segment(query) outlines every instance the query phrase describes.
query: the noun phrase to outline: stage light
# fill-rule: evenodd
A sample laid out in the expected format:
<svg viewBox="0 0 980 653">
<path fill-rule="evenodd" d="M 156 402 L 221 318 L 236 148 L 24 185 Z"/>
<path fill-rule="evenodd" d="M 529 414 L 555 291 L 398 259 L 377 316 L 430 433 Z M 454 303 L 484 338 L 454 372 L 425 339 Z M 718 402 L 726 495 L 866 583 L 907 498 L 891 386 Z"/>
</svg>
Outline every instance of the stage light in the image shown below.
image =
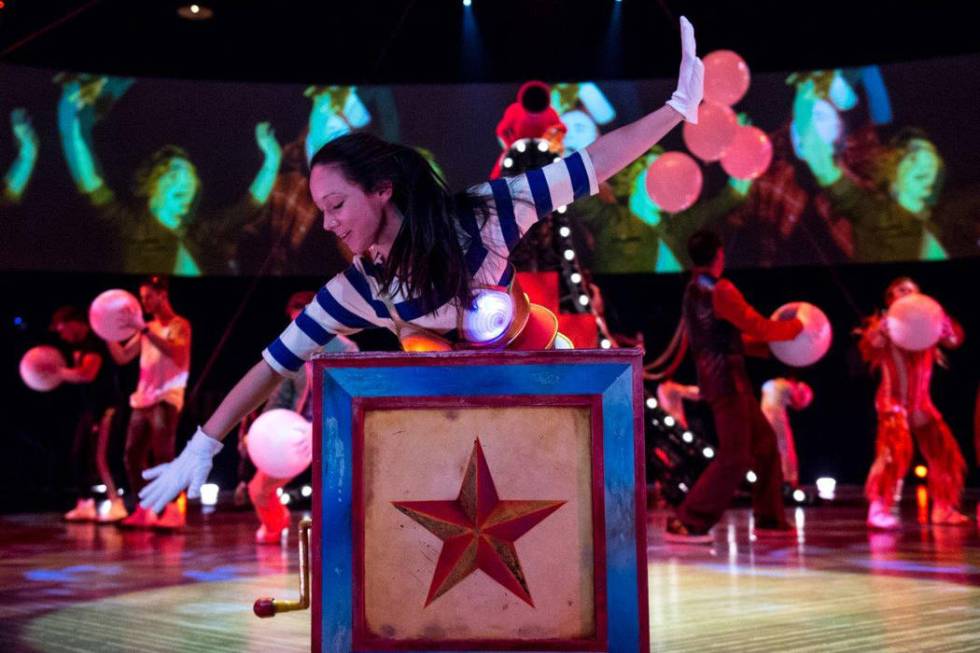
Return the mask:
<svg viewBox="0 0 980 653">
<path fill-rule="evenodd" d="M 107 492 L 107 485 L 103 484 L 92 485 L 91 489 L 93 492 L 101 494 Z"/>
<path fill-rule="evenodd" d="M 687 493 L 689 489 L 688 486 L 684 483 L 682 482 L 678 484 L 678 488 L 683 492 Z"/>
<path fill-rule="evenodd" d="M 656 409 L 658 405 L 657 399 L 653 398 L 654 397 L 650 397 L 646 399 L 646 404 L 647 408 L 652 409 Z"/>
<path fill-rule="evenodd" d="M 509 168 L 513 167 L 514 163 L 514 160 L 510 157 L 505 157 L 504 162 L 503 160 L 503 165 L 505 168 Z"/>
<path fill-rule="evenodd" d="M 195 4 L 180 6 L 177 10 L 179 16 L 188 20 L 206 20 L 212 18 L 214 14 L 213 10 L 206 6 Z"/>
<path fill-rule="evenodd" d="M 712 459 L 714 457 L 715 453 L 712 447 L 704 447 L 702 451 L 703 456 L 708 459 Z"/>
<path fill-rule="evenodd" d="M 117 494 L 118 496 L 122 496 L 126 493 L 125 492 L 123 488 L 118 488 L 117 490 Z"/>
<path fill-rule="evenodd" d="M 600 341 L 600 347 L 603 349 L 610 349 L 611 347 L 611 343 L 608 339 L 604 338 Z"/>
<path fill-rule="evenodd" d="M 796 489 L 793 493 L 793 499 L 798 503 L 802 503 L 806 500 L 806 496 L 805 492 L 801 489 Z"/>
<path fill-rule="evenodd" d="M 284 492 L 283 488 L 279 487 L 281 488 L 277 488 L 276 491 L 277 496 L 281 497 L 284 493 Z"/>
<path fill-rule="evenodd" d="M 279 498 L 280 498 L 280 503 L 283 505 L 287 505 L 289 504 L 291 500 L 291 496 L 287 493 L 283 493 Z"/>
<path fill-rule="evenodd" d="M 463 6 L 466 7 L 471 7 L 472 3 L 472 0 L 463 0 Z"/>
<path fill-rule="evenodd" d="M 921 464 L 915 466 L 914 470 L 914 474 L 917 478 L 921 479 L 925 479 L 928 474 L 928 470 L 926 466 Z"/>
<path fill-rule="evenodd" d="M 659 426 L 660 424 L 659 420 L 655 419 L 653 419 L 651 423 L 655 426 Z"/>
<path fill-rule="evenodd" d="M 669 415 L 664 418 L 664 422 L 666 426 L 670 427 L 674 426 L 676 422 L 675 418 Z"/>
<path fill-rule="evenodd" d="M 570 276 L 570 281 L 574 284 L 578 284 L 582 282 L 582 276 L 581 274 L 577 272 L 573 272 Z"/>
<path fill-rule="evenodd" d="M 560 227 L 559 232 L 560 236 L 564 238 L 568 238 L 571 234 L 571 229 L 567 226 L 564 226 Z"/>
<path fill-rule="evenodd" d="M 20 326 L 22 325 L 24 321 L 22 317 L 20 316 L 16 316 L 13 318 L 13 322 L 14 326 Z"/>
<path fill-rule="evenodd" d="M 561 157 L 556 157 L 553 159 L 553 163 L 557 163 L 561 161 Z"/>
<path fill-rule="evenodd" d="M 834 498 L 836 486 L 836 480 L 831 477 L 821 477 L 816 480 L 816 484 L 818 495 L 821 499 L 830 500 Z"/>
<path fill-rule="evenodd" d="M 579 296 L 578 301 L 581 306 L 587 306 L 589 302 L 589 298 L 585 295 L 584 294 Z"/>
<path fill-rule="evenodd" d="M 515 142 L 514 146 L 516 150 L 520 153 L 524 153 L 527 147 L 526 140 L 522 139 Z"/>
<path fill-rule="evenodd" d="M 746 480 L 750 483 L 755 483 L 758 479 L 758 478 L 755 472 L 751 470 L 749 470 L 746 475 Z"/>
<path fill-rule="evenodd" d="M 565 259 L 568 261 L 572 261 L 573 260 L 575 256 L 575 252 L 571 249 L 566 249 L 563 254 Z"/>
<path fill-rule="evenodd" d="M 694 438 L 693 434 L 689 431 L 685 431 L 682 435 L 682 440 L 686 443 L 692 443 Z"/>
<path fill-rule="evenodd" d="M 312 495 L 313 491 L 312 487 L 308 485 L 304 485 L 301 489 L 301 495 L 304 497 L 309 497 Z"/>
<path fill-rule="evenodd" d="M 201 504 L 205 506 L 213 506 L 217 505 L 220 492 L 220 488 L 217 484 L 211 483 L 206 483 L 200 486 L 200 494 Z"/>
<path fill-rule="evenodd" d="M 539 141 L 537 146 L 539 151 L 539 152 L 544 153 L 548 151 L 549 147 L 548 141 L 542 140 L 540 141 Z"/>
<path fill-rule="evenodd" d="M 557 208 L 557 213 L 562 214 L 566 213 L 567 209 L 567 205 L 562 205 Z"/>
</svg>

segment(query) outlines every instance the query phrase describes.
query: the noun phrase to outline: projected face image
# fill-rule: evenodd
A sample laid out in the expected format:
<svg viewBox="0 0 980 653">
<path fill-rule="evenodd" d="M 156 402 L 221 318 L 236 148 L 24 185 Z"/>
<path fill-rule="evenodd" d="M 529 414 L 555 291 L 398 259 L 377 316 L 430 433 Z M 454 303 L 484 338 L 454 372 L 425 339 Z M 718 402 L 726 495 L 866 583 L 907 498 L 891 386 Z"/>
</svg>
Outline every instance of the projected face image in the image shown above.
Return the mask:
<svg viewBox="0 0 980 653">
<path fill-rule="evenodd" d="M 923 210 L 927 201 L 933 193 L 939 170 L 940 161 L 937 154 L 930 144 L 922 140 L 923 145 L 915 147 L 900 161 L 892 188 L 893 194 L 900 205 L 912 212 L 918 212 Z"/>
<path fill-rule="evenodd" d="M 160 223 L 172 230 L 179 228 L 189 211 L 200 185 L 194 166 L 189 160 L 174 157 L 162 164 L 159 176 L 154 181 L 149 202 L 151 211 Z"/>
</svg>

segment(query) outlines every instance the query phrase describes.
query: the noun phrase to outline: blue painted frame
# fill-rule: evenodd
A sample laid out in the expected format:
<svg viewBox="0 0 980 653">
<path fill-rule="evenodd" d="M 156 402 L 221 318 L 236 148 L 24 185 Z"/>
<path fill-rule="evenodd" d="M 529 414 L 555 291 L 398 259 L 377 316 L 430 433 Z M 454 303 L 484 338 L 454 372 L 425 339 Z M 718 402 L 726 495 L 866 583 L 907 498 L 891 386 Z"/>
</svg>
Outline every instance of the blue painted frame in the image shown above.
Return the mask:
<svg viewBox="0 0 980 653">
<path fill-rule="evenodd" d="M 354 556 L 352 532 L 354 401 L 361 398 L 600 395 L 602 405 L 606 573 L 606 604 L 608 611 L 608 652 L 648 651 L 648 628 L 645 541 L 645 480 L 643 459 L 641 357 L 639 350 L 577 351 L 412 354 L 324 355 L 314 360 L 314 394 L 322 399 L 316 404 L 314 476 L 320 495 L 319 529 L 314 526 L 313 569 L 321 571 L 314 581 L 314 601 L 319 601 L 320 624 L 314 623 L 314 642 L 319 639 L 321 652 L 344 653 L 352 652 Z"/>
</svg>

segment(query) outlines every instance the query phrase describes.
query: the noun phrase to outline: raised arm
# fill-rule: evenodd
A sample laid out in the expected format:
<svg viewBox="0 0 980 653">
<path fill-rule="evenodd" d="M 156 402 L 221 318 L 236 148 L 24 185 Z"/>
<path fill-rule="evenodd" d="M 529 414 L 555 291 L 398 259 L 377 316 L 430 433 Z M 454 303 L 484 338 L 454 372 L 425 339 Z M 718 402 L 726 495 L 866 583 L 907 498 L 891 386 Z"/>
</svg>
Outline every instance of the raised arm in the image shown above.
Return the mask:
<svg viewBox="0 0 980 653">
<path fill-rule="evenodd" d="M 17 108 L 12 111 L 10 116 L 12 133 L 17 144 L 17 155 L 4 177 L 2 191 L 7 200 L 16 202 L 20 200 L 33 173 L 38 154 L 38 138 L 25 109 Z"/>
<path fill-rule="evenodd" d="M 62 93 L 58 103 L 58 129 L 66 162 L 73 180 L 79 191 L 89 196 L 103 188 L 105 183 L 99 171 L 99 166 L 90 142 L 90 124 L 82 125 L 82 112 L 97 100 L 108 80 L 104 77 L 84 82 L 80 77 L 74 77 L 62 84 Z"/>
<path fill-rule="evenodd" d="M 599 182 L 605 181 L 643 155 L 672 129 L 685 120 L 696 124 L 698 108 L 703 96 L 703 64 L 696 54 L 696 46 L 693 27 L 683 16 L 680 20 L 682 55 L 677 89 L 665 106 L 632 123 L 603 135 L 587 147 Z"/>
<path fill-rule="evenodd" d="M 282 156 L 282 149 L 269 122 L 263 122 L 256 125 L 255 133 L 257 143 L 264 156 L 263 164 L 252 183 L 249 190 L 252 198 L 260 205 L 265 204 L 274 186 L 279 169 Z"/>
</svg>

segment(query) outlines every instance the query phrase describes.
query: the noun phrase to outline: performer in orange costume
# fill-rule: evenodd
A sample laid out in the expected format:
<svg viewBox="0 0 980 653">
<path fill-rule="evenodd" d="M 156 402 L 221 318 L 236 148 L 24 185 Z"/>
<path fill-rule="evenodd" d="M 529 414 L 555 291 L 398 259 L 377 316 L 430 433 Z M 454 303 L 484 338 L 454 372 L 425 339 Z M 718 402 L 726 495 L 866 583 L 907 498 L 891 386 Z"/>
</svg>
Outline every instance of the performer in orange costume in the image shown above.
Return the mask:
<svg viewBox="0 0 980 653">
<path fill-rule="evenodd" d="M 964 483 L 965 461 L 947 424 L 933 403 L 929 391 L 933 365 L 943 357 L 938 348 L 953 349 L 962 345 L 963 332 L 960 326 L 947 315 L 942 336 L 937 346 L 921 351 L 907 351 L 900 348 L 889 338 L 882 315 L 871 317 L 861 332 L 860 346 L 863 357 L 873 369 L 880 370 L 881 380 L 876 397 L 878 420 L 876 457 L 868 476 L 865 491 L 870 503 L 867 523 L 874 528 L 891 529 L 900 527 L 900 520 L 890 512 L 896 488 L 907 472 L 912 456 L 912 439 L 913 435 L 928 465 L 928 490 L 933 502 L 930 521 L 934 524 L 960 525 L 968 523 L 969 519 L 957 510 Z M 919 292 L 919 288 L 910 278 L 901 277 L 890 284 L 885 294 L 886 307 L 903 296 Z"/>
</svg>

